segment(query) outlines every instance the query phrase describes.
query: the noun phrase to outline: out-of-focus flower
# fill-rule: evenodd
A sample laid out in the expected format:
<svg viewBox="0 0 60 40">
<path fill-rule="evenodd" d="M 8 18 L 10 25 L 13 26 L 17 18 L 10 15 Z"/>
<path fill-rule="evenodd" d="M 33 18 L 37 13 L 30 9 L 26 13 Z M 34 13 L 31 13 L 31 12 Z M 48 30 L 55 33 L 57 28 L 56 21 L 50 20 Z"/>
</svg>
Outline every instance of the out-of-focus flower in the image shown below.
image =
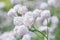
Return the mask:
<svg viewBox="0 0 60 40">
<path fill-rule="evenodd" d="M 45 9 L 49 9 L 48 4 L 43 2 L 43 3 L 40 4 L 40 9 L 44 10 Z"/>
<path fill-rule="evenodd" d="M 23 18 L 21 17 L 14 17 L 13 22 L 15 26 L 19 26 L 23 24 Z"/>
<path fill-rule="evenodd" d="M 19 14 L 25 14 L 28 10 L 26 6 L 23 6 L 19 8 L 18 11 Z"/>
<path fill-rule="evenodd" d="M 45 10 L 41 12 L 41 16 L 43 19 L 48 18 L 52 15 L 50 15 L 50 10 Z"/>
<path fill-rule="evenodd" d="M 27 34 L 28 34 L 33 38 L 37 36 L 34 32 L 29 31 Z"/>
<path fill-rule="evenodd" d="M 40 15 L 42 11 L 43 10 L 36 9 L 33 11 L 33 15 L 36 19 L 36 17 L 40 16 Z"/>
<path fill-rule="evenodd" d="M 23 36 L 22 40 L 31 40 L 31 36 L 28 34 L 27 34 Z"/>
<path fill-rule="evenodd" d="M 31 26 L 34 22 L 34 18 L 32 17 L 27 17 L 29 16 L 25 17 L 24 18 L 23 22 L 25 26 L 30 26 L 27 28 L 31 28 Z"/>
<path fill-rule="evenodd" d="M 24 35 L 29 32 L 28 28 L 24 25 L 20 25 L 22 26 L 15 26 L 14 30 L 12 31 L 16 34 L 14 35 L 20 36 Z"/>
<path fill-rule="evenodd" d="M 5 32 L 4 34 L 0 35 L 0 40 L 16 40 L 16 38 L 14 36 L 13 32 Z"/>
<path fill-rule="evenodd" d="M 55 6 L 56 2 L 56 0 L 48 0 L 48 5 L 51 6 Z"/>
<path fill-rule="evenodd" d="M 17 12 L 19 8 L 21 8 L 23 6 L 19 4 L 16 5 L 12 8 Z"/>
<path fill-rule="evenodd" d="M 17 14 L 15 10 L 13 9 L 11 9 L 9 10 L 7 15 L 10 17 L 12 17 L 12 18 L 17 16 Z"/>
<path fill-rule="evenodd" d="M 59 21 L 60 20 L 56 17 L 58 16 L 52 16 L 51 20 L 52 24 L 57 24 Z"/>
</svg>

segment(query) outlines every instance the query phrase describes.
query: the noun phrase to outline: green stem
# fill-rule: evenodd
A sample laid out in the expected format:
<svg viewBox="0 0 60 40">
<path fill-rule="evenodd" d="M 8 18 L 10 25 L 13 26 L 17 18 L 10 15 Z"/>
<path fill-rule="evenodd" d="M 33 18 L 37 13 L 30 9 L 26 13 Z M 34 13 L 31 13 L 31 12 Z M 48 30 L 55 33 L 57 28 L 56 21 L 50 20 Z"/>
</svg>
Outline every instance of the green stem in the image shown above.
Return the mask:
<svg viewBox="0 0 60 40">
<path fill-rule="evenodd" d="M 36 31 L 40 33 L 46 38 L 48 39 L 48 37 L 43 34 L 43 33 L 38 30 L 33 26 L 33 27 L 35 30 L 33 31 Z"/>
</svg>

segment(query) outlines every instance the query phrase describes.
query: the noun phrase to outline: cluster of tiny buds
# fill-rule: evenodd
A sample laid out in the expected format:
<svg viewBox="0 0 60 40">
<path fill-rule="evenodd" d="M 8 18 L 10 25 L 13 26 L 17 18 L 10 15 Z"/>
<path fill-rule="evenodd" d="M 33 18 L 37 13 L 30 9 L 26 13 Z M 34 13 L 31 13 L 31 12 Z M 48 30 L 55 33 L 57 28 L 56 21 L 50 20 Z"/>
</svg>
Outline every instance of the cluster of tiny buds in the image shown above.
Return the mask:
<svg viewBox="0 0 60 40">
<path fill-rule="evenodd" d="M 25 6 L 18 4 L 14 6 L 14 7 L 9 10 L 7 15 L 13 19 L 13 23 L 15 26 L 13 30 L 9 32 L 7 32 L 2 35 L 1 34 L 0 40 L 12 40 L 16 40 L 17 37 L 22 37 L 22 40 L 30 40 L 32 39 L 30 38 L 35 36 L 35 34 L 29 30 L 30 29 L 32 28 L 32 24 L 37 30 L 43 32 L 41 31 L 46 31 L 47 33 L 47 30 L 48 26 L 47 26 L 50 21 L 51 21 L 53 28 L 53 30 L 55 26 L 58 22 L 59 21 L 57 17 L 56 16 L 52 16 L 51 18 L 50 10 L 47 10 L 48 6 L 48 4 L 46 3 L 43 3 L 40 5 L 40 9 L 36 9 L 32 11 L 27 11 L 30 10 L 26 7 L 28 6 Z M 49 4 L 50 6 L 51 1 L 47 3 L 50 3 Z M 52 31 L 50 27 L 49 29 Z M 33 36 L 32 37 L 32 35 L 33 35 Z M 5 39 L 3 39 L 3 38 L 4 38 Z"/>
</svg>

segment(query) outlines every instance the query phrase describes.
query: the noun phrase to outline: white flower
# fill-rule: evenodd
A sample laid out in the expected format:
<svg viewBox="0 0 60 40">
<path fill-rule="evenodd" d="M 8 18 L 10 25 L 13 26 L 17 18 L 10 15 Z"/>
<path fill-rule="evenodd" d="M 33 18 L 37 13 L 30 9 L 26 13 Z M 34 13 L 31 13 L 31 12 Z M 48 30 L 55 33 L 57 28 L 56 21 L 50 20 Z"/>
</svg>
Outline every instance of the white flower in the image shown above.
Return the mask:
<svg viewBox="0 0 60 40">
<path fill-rule="evenodd" d="M 24 18 L 23 21 L 23 22 L 25 26 L 30 26 L 28 27 L 29 29 L 34 22 L 33 12 L 29 12 L 31 11 L 27 12 L 23 18 Z"/>
<path fill-rule="evenodd" d="M 19 8 L 18 11 L 19 14 L 25 14 L 28 10 L 26 6 L 23 6 Z"/>
<path fill-rule="evenodd" d="M 13 21 L 14 25 L 19 26 L 23 24 L 23 18 L 21 17 L 14 17 Z"/>
<path fill-rule="evenodd" d="M 55 6 L 56 2 L 56 0 L 48 0 L 48 5 L 51 6 Z"/>
<path fill-rule="evenodd" d="M 43 2 L 42 4 L 41 2 L 40 9 L 45 10 L 43 9 L 48 9 L 49 8 L 47 3 Z"/>
<path fill-rule="evenodd" d="M 19 4 L 16 5 L 12 8 L 17 11 L 15 12 L 19 11 L 17 10 L 23 6 Z"/>
<path fill-rule="evenodd" d="M 34 32 L 29 31 L 27 34 L 28 34 L 33 38 L 37 36 Z"/>
<path fill-rule="evenodd" d="M 12 31 L 18 36 L 22 36 L 30 31 L 28 29 L 25 25 L 20 25 L 22 26 L 15 26 L 14 30 Z"/>
<path fill-rule="evenodd" d="M 14 36 L 13 32 L 7 32 L 3 33 L 0 37 L 0 40 L 16 40 L 16 38 Z"/>
<path fill-rule="evenodd" d="M 45 10 L 41 12 L 41 16 L 43 19 L 48 18 L 52 15 L 50 15 L 50 10 Z"/>
<path fill-rule="evenodd" d="M 11 3 L 14 4 L 20 3 L 20 0 L 10 0 Z"/>
<path fill-rule="evenodd" d="M 35 9 L 33 12 L 34 17 L 36 17 L 40 16 L 40 15 L 42 11 L 43 10 Z"/>
<path fill-rule="evenodd" d="M 43 19 L 41 17 L 37 17 L 34 23 L 34 27 L 37 28 L 41 26 L 42 24 Z"/>
<path fill-rule="evenodd" d="M 0 2 L 0 9 L 1 9 L 5 7 L 5 3 L 4 2 Z"/>
<path fill-rule="evenodd" d="M 17 15 L 16 11 L 13 9 L 11 9 L 9 10 L 7 15 L 10 17 L 16 17 Z"/>
<path fill-rule="evenodd" d="M 40 31 L 47 31 L 48 27 L 46 26 L 41 26 L 37 29 Z"/>
<path fill-rule="evenodd" d="M 59 20 L 57 16 L 52 16 L 51 19 L 52 24 L 56 24 L 60 21 Z"/>
<path fill-rule="evenodd" d="M 48 22 L 46 18 L 43 22 L 43 25 L 46 26 L 47 26 Z"/>
<path fill-rule="evenodd" d="M 33 12 L 29 11 L 27 13 L 26 11 L 25 17 L 34 17 L 33 14 Z"/>
<path fill-rule="evenodd" d="M 23 36 L 22 40 L 31 40 L 31 36 L 28 34 L 27 34 Z"/>
<path fill-rule="evenodd" d="M 28 17 L 24 17 L 23 22 L 25 26 L 28 26 L 28 28 L 31 28 L 31 26 L 34 22 L 34 18 L 32 17 L 30 17 L 26 16 Z"/>
</svg>

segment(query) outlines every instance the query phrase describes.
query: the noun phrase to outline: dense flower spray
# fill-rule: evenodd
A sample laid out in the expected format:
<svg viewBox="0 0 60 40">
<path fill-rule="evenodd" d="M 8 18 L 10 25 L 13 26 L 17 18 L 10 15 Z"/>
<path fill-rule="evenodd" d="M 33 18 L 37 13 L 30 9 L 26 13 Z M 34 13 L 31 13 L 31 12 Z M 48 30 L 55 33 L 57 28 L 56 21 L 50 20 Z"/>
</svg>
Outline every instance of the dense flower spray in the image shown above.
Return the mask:
<svg viewBox="0 0 60 40">
<path fill-rule="evenodd" d="M 40 33 L 44 36 L 44 40 L 48 39 L 49 40 L 50 40 L 55 37 L 55 36 L 51 34 L 55 29 L 59 21 L 58 17 L 54 16 L 51 16 L 50 8 L 55 5 L 55 1 L 53 0 L 48 0 L 47 4 L 46 2 L 42 2 L 42 3 L 38 5 L 40 5 L 39 8 L 35 8 L 33 11 L 29 11 L 29 7 L 23 3 L 23 5 L 19 2 L 25 2 L 25 0 L 15 0 L 11 0 L 11 3 L 16 5 L 8 11 L 7 15 L 13 19 L 13 23 L 15 27 L 13 28 L 14 29 L 9 32 L 4 33 L 0 36 L 0 40 L 17 40 L 17 38 L 20 38 L 22 40 L 30 40 L 35 37 L 36 37 L 36 34 L 33 32 L 36 31 Z M 51 27 L 48 27 L 48 23 L 51 22 Z M 41 33 L 44 32 L 46 32 L 47 34 L 47 30 L 48 32 L 49 30 L 48 35 L 46 34 Z M 32 3 L 33 7 L 35 4 L 33 5 Z M 52 38 L 50 37 L 53 36 Z M 26 0 L 27 1 L 29 0 Z M 52 4 L 51 5 L 51 3 L 52 3 Z"/>
</svg>

